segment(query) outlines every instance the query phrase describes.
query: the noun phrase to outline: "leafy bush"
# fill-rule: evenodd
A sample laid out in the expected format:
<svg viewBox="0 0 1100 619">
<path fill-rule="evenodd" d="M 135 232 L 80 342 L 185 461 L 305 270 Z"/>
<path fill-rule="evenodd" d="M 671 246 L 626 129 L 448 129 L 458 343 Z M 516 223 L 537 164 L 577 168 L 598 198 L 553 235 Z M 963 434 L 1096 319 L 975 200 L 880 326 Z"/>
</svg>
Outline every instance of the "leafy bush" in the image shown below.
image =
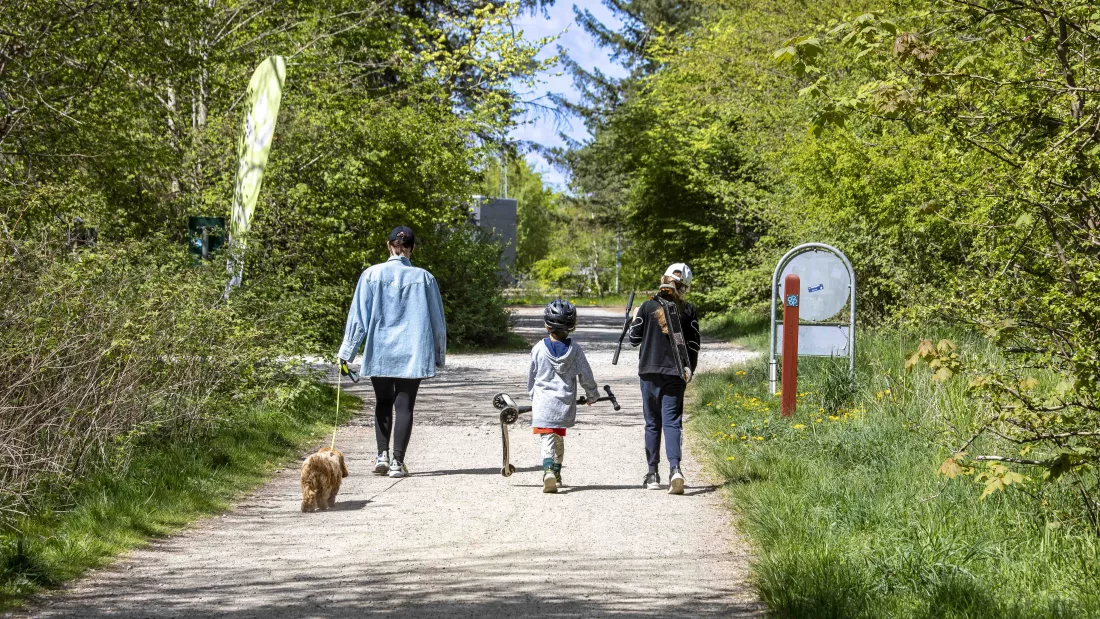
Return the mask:
<svg viewBox="0 0 1100 619">
<path fill-rule="evenodd" d="M 439 281 L 447 323 L 448 345 L 456 347 L 489 347 L 501 345 L 509 341 L 510 314 L 505 307 L 500 262 L 502 249 L 491 233 L 481 228 L 467 225 L 452 227 L 439 226 L 426 241 L 419 245 L 414 256 L 417 264 L 430 271 Z"/>
<path fill-rule="evenodd" d="M 171 437 L 200 435 L 248 404 L 274 395 L 290 395 L 306 379 L 276 360 L 302 350 L 302 342 L 281 322 L 286 316 L 245 291 L 227 303 L 220 298 L 226 274 L 217 264 L 194 265 L 178 246 L 160 242 L 126 243 L 98 250 L 67 254 L 13 242 L 14 252 L 4 255 L 0 292 L 0 480 L 0 522 L 30 507 L 32 499 L 65 490 L 72 482 L 104 467 L 125 472 L 135 445 Z"/>
<path fill-rule="evenodd" d="M 833 24 L 819 36 L 799 36 L 775 54 L 793 65 L 795 74 L 814 81 L 801 90 L 818 108 L 811 127 L 815 134 L 851 123 L 854 137 L 887 141 L 883 121 L 925 146 L 920 159 L 949 161 L 968 176 L 915 174 L 928 180 L 908 183 L 914 196 L 935 196 L 922 211 L 933 212 L 950 234 L 925 236 L 926 229 L 910 225 L 904 236 L 930 241 L 914 256 L 952 274 L 933 288 L 938 294 L 919 303 L 948 321 L 974 325 L 1008 354 L 948 368 L 953 345 L 924 345 L 916 358 L 930 361 L 944 380 L 965 369 L 984 415 L 960 430 L 959 452 L 943 465 L 954 474 L 965 472 L 1003 486 L 1032 474 L 1054 480 L 1067 475 L 1077 487 L 1095 533 L 1100 536 L 1100 484 L 1093 474 L 1100 463 L 1100 311 L 1098 233 L 1100 211 L 1100 132 L 1095 129 L 1100 103 L 1084 93 L 1097 89 L 1100 52 L 1095 3 L 1087 0 L 977 4 L 948 0 L 941 11 L 898 11 L 898 21 L 872 11 Z M 855 71 L 821 62 L 823 44 L 857 63 Z M 865 173 L 862 166 L 845 181 L 829 178 L 829 184 L 858 186 Z M 873 243 L 875 247 L 904 245 L 893 230 Z M 870 164 L 879 173 L 911 168 L 896 157 L 891 165 Z M 977 450 L 980 438 L 991 438 L 995 451 Z M 867 229 L 881 222 L 865 215 Z M 965 466 L 971 457 L 985 466 Z M 928 279 L 918 270 L 913 279 Z"/>
</svg>

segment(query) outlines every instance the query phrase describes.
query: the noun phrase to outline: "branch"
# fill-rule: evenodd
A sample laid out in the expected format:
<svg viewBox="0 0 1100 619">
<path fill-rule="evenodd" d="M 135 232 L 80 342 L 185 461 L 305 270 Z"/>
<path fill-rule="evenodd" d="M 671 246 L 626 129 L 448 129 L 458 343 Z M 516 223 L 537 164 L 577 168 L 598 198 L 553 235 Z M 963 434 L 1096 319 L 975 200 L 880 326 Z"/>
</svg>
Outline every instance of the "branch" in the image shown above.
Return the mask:
<svg viewBox="0 0 1100 619">
<path fill-rule="evenodd" d="M 1042 466 L 1046 467 L 1050 466 L 1044 462 L 1011 457 L 993 456 L 977 456 L 973 459 L 977 461 L 995 461 L 1029 465 Z"/>
</svg>

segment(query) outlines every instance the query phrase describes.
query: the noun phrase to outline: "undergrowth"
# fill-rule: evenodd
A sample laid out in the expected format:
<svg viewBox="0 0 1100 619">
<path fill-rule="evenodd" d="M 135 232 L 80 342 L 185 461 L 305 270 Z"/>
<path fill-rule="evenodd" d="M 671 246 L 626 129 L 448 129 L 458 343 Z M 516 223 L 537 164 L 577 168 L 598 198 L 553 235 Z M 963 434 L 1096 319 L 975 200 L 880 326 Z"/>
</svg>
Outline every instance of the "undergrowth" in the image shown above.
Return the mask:
<svg viewBox="0 0 1100 619">
<path fill-rule="evenodd" d="M 700 322 L 700 328 L 703 335 L 733 342 L 752 349 L 767 351 L 768 347 L 768 333 L 770 324 L 766 314 L 762 313 L 743 310 L 735 310 L 724 314 L 710 314 L 703 317 Z"/>
<path fill-rule="evenodd" d="M 297 458 L 303 449 L 331 430 L 335 417 L 336 392 L 327 385 L 306 388 L 286 405 L 262 404 L 231 414 L 207 432 L 184 440 L 176 439 L 141 445 L 133 450 L 132 460 L 121 476 L 106 468 L 79 483 L 63 496 L 38 496 L 30 514 L 11 523 L 0 535 L 0 609 L 14 607 L 32 593 L 65 582 L 131 548 L 183 528 L 200 517 L 223 511 L 234 501 L 269 479 L 273 472 Z M 360 407 L 358 398 L 341 393 L 340 420 L 345 421 Z"/>
<path fill-rule="evenodd" d="M 778 415 L 778 398 L 767 393 L 767 362 L 763 356 L 745 366 L 700 376 L 694 384 L 692 429 L 704 445 L 714 470 L 724 478 L 741 527 L 758 551 L 752 572 L 760 595 L 776 616 L 815 618 L 1059 618 L 1100 616 L 1100 539 L 1093 535 L 1070 486 L 1036 479 L 980 499 L 984 486 L 962 476 L 951 480 L 936 473 L 939 466 L 953 452 L 956 428 L 965 427 L 976 413 L 964 381 L 932 382 L 927 368 L 905 371 L 904 361 L 920 340 L 897 332 L 860 333 L 855 391 L 847 389 L 846 360 L 804 358 L 799 361 L 799 406 L 793 418 Z M 740 315 L 717 321 L 719 328 L 743 338 L 760 340 L 748 316 Z M 995 355 L 988 343 L 956 333 L 942 333 L 963 343 L 970 354 Z"/>
</svg>

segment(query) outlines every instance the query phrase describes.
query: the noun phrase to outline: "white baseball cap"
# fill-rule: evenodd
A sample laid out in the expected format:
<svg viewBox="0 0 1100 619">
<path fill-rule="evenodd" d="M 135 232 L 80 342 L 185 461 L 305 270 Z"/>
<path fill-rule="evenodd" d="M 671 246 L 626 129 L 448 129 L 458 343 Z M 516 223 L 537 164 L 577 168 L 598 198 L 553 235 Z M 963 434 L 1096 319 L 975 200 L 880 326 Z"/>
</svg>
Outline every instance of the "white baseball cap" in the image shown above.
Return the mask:
<svg viewBox="0 0 1100 619">
<path fill-rule="evenodd" d="M 667 268 L 664 274 L 665 276 L 669 276 L 682 283 L 686 286 L 690 286 L 692 278 L 692 269 L 685 263 L 674 263 Z"/>
</svg>

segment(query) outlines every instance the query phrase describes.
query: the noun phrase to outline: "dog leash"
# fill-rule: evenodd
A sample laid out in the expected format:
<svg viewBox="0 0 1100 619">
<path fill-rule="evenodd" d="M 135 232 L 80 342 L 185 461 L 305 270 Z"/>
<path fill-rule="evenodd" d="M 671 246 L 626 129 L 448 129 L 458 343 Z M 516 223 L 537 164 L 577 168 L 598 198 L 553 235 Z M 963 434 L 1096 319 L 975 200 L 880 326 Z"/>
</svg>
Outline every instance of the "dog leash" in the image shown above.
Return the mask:
<svg viewBox="0 0 1100 619">
<path fill-rule="evenodd" d="M 334 422 L 334 427 L 333 436 L 330 445 L 330 449 L 335 449 L 335 441 L 339 425 L 339 412 L 342 377 L 346 372 L 354 384 L 360 380 L 358 374 L 350 369 L 345 361 L 341 360 L 338 365 L 336 414 Z"/>
<path fill-rule="evenodd" d="M 336 412 L 334 422 L 334 429 L 332 439 L 330 445 L 330 449 L 335 449 L 335 441 L 338 429 L 339 419 L 340 396 L 342 379 L 342 373 L 338 370 L 337 391 Z"/>
</svg>

